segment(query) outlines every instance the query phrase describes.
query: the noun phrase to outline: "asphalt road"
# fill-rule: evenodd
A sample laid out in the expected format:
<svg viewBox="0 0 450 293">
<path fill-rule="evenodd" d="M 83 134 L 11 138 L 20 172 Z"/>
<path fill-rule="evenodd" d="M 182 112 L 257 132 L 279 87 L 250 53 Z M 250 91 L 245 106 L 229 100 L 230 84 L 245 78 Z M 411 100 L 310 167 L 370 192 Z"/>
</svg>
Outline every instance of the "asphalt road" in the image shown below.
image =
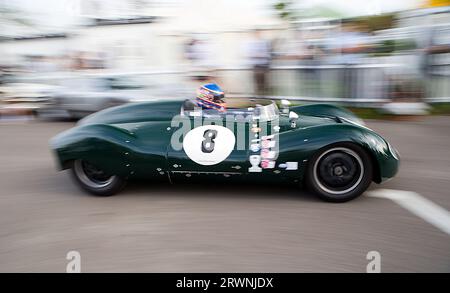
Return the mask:
<svg viewBox="0 0 450 293">
<path fill-rule="evenodd" d="M 366 253 L 376 250 L 381 254 L 381 272 L 450 272 L 450 235 L 390 199 L 370 197 L 366 194 L 355 200 L 344 204 L 323 203 L 304 191 L 278 186 L 201 186 L 134 183 L 130 185 L 119 195 L 103 198 L 86 195 L 75 186 L 67 172 L 57 172 L 48 145 L 49 138 L 74 124 L 66 122 L 0 122 L 0 272 L 65 272 L 67 263 L 66 254 L 73 249 L 81 253 L 81 272 L 362 272 L 366 272 Z M 450 211 L 450 117 L 429 117 L 420 121 L 410 122 L 392 122 L 368 121 L 369 126 L 383 135 L 399 149 L 402 157 L 401 170 L 396 178 L 382 185 L 371 184 L 371 191 L 383 188 L 412 191 Z"/>
</svg>

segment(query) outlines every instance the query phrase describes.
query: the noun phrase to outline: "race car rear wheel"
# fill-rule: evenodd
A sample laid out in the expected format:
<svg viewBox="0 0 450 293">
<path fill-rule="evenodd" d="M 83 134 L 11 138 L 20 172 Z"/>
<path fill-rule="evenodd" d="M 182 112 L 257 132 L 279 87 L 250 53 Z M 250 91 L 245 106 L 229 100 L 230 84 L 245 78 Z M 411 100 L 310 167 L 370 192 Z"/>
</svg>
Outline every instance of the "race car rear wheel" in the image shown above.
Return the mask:
<svg viewBox="0 0 450 293">
<path fill-rule="evenodd" d="M 95 195 L 104 196 L 109 196 L 115 194 L 123 188 L 125 184 L 125 180 L 115 175 L 111 175 L 106 173 L 102 170 L 98 168 L 94 165 L 84 160 L 74 160 L 72 168 L 72 172 L 73 176 L 79 185 L 85 190 Z"/>
<path fill-rule="evenodd" d="M 321 150 L 315 154 L 308 165 L 306 179 L 307 186 L 323 200 L 334 202 L 344 202 L 355 198 L 363 193 L 371 183 L 372 179 L 373 170 L 370 157 L 360 146 L 350 143 L 342 143 L 344 144 L 334 145 Z"/>
</svg>

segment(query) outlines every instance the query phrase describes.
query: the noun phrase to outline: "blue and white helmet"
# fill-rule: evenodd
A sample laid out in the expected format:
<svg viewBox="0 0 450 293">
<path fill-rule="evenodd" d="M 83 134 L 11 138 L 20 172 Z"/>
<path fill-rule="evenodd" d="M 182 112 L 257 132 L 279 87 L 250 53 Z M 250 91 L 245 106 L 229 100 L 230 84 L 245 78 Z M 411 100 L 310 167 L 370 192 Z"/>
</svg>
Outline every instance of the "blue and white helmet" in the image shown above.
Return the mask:
<svg viewBox="0 0 450 293">
<path fill-rule="evenodd" d="M 226 112 L 226 104 L 224 100 L 225 95 L 222 89 L 216 84 L 210 83 L 211 84 L 206 84 L 200 87 L 197 91 L 197 95 L 195 101 L 198 106 L 204 109 L 213 109 L 222 112 Z"/>
</svg>

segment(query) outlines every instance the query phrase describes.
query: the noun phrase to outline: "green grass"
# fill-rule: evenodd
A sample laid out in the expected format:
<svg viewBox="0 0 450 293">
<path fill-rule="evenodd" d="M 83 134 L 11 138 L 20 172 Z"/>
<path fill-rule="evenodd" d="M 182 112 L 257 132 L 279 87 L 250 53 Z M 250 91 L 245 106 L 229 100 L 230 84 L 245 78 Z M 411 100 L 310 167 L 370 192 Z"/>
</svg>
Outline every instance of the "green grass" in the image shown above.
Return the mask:
<svg viewBox="0 0 450 293">
<path fill-rule="evenodd" d="M 387 114 L 383 113 L 376 108 L 359 107 L 343 106 L 352 112 L 357 116 L 362 119 L 382 119 L 389 120 L 401 118 L 395 115 Z M 429 105 L 431 106 L 430 113 L 432 115 L 450 115 L 450 103 L 435 103 Z M 245 107 L 249 106 L 247 99 L 236 99 L 232 102 L 234 107 Z M 298 101 L 291 101 L 291 106 L 305 105 L 310 103 Z M 281 101 L 276 101 L 279 108 L 281 105 Z"/>
<path fill-rule="evenodd" d="M 388 115 L 386 115 L 380 112 L 375 108 L 349 107 L 345 107 L 344 105 L 344 107 L 352 112 L 357 116 L 362 119 L 384 119 L 388 118 Z M 298 101 L 291 101 L 291 106 L 298 106 L 304 104 L 306 104 Z M 277 105 L 280 107 L 281 102 L 277 100 Z"/>
<path fill-rule="evenodd" d="M 377 109 L 373 108 L 361 108 L 349 107 L 345 107 L 352 112 L 357 116 L 362 119 L 384 119 L 388 118 L 389 115 L 386 115 L 378 111 Z"/>
<path fill-rule="evenodd" d="M 436 103 L 434 104 L 430 104 L 431 108 L 430 113 L 433 115 L 450 115 L 450 103 Z"/>
</svg>

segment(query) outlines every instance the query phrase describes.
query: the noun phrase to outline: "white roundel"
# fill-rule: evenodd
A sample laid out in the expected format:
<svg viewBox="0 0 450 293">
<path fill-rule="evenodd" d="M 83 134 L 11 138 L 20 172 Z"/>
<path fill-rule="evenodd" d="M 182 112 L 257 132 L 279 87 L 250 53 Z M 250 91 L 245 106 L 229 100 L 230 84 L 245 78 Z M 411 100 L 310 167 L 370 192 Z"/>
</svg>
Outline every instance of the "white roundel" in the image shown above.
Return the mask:
<svg viewBox="0 0 450 293">
<path fill-rule="evenodd" d="M 215 165 L 225 160 L 231 153 L 235 145 L 235 137 L 233 132 L 226 127 L 215 125 L 205 125 L 194 128 L 185 135 L 183 142 L 183 148 L 188 157 L 195 162 L 201 165 Z"/>
</svg>

